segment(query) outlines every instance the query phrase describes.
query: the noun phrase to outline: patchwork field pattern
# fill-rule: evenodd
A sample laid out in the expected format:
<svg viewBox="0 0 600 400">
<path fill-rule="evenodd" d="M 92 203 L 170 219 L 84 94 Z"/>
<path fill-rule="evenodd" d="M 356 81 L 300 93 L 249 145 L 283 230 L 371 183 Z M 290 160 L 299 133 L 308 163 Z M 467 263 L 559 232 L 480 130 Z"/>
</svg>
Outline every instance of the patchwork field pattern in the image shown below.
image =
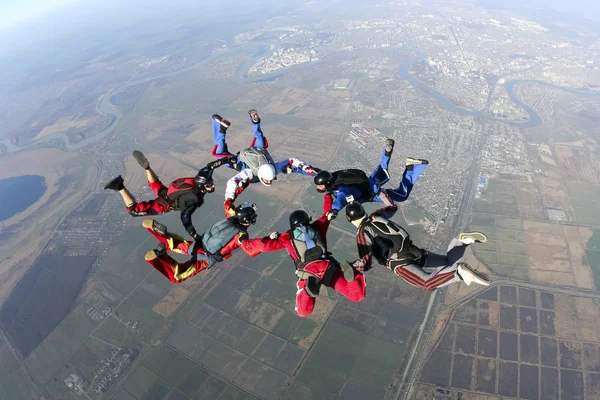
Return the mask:
<svg viewBox="0 0 600 400">
<path fill-rule="evenodd" d="M 598 307 L 593 299 L 558 295 L 516 286 L 500 286 L 490 288 L 456 308 L 443 333 L 430 354 L 421 372 L 420 385 L 414 398 L 457 399 L 477 399 L 496 400 L 514 398 L 533 400 L 544 399 L 568 400 L 579 399 L 594 400 L 599 399 L 600 367 L 598 360 L 600 353 L 600 327 Z"/>
<path fill-rule="evenodd" d="M 591 211 L 597 204 L 584 204 L 586 208 L 577 208 L 584 202 L 573 203 L 574 196 L 587 196 L 592 194 L 589 187 L 584 191 L 582 186 L 569 184 L 566 193 L 563 189 L 553 192 L 555 185 L 544 179 L 538 183 L 491 179 L 486 191 L 476 202 L 469 230 L 477 230 L 486 233 L 489 239 L 487 243 L 473 246 L 476 256 L 500 277 L 557 285 L 574 286 L 589 289 L 595 289 L 593 274 L 585 252 L 593 230 L 585 226 L 560 225 L 550 220 L 553 210 L 564 210 L 567 220 L 575 219 L 579 209 L 587 220 L 598 211 Z M 586 225 L 582 220 L 576 219 L 579 224 Z M 572 209 L 564 204 L 573 204 Z"/>
</svg>

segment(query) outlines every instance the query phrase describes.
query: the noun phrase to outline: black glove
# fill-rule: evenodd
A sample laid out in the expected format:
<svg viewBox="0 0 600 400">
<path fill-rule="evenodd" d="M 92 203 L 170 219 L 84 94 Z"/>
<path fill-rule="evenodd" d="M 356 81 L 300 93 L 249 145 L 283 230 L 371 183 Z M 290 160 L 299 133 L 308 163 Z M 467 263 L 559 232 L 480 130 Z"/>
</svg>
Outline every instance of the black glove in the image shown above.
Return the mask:
<svg viewBox="0 0 600 400">
<path fill-rule="evenodd" d="M 200 236 L 197 232 L 193 232 L 192 234 L 191 232 L 191 237 L 196 241 L 202 240 L 201 239 L 201 234 Z"/>
<path fill-rule="evenodd" d="M 212 255 L 212 257 L 216 260 L 214 261 L 220 262 L 224 260 L 224 259 L 223 255 L 219 252 L 217 252 Z"/>
<path fill-rule="evenodd" d="M 227 164 L 229 164 L 233 169 L 237 169 L 238 159 L 239 152 L 235 155 L 233 155 L 227 158 L 223 158 Z"/>
</svg>

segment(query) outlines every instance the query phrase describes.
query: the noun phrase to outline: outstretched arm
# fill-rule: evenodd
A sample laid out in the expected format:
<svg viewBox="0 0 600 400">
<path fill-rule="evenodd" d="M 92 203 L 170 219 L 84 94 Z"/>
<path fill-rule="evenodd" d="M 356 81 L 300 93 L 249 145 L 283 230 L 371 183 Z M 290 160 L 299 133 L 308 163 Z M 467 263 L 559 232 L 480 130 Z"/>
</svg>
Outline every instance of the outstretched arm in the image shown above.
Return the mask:
<svg viewBox="0 0 600 400">
<path fill-rule="evenodd" d="M 190 236 L 196 240 L 199 235 L 197 233 L 192 223 L 192 215 L 196 209 L 198 205 L 192 205 L 183 210 L 180 217 L 184 227 Z"/>
<path fill-rule="evenodd" d="M 388 219 L 392 218 L 395 214 L 397 212 L 398 208 L 397 204 L 392 201 L 391 204 L 379 209 L 372 213 L 370 217 L 377 216 L 379 216 Z"/>
<path fill-rule="evenodd" d="M 326 245 L 326 236 L 330 223 L 330 218 L 328 218 L 328 213 L 332 210 L 333 198 L 331 194 L 325 193 L 323 201 L 323 213 L 321 217 L 312 224 L 313 228 L 317 231 Z"/>
<path fill-rule="evenodd" d="M 276 174 L 282 173 L 284 174 L 291 173 L 295 173 L 310 176 L 315 176 L 320 170 L 309 165 L 296 158 L 292 158 L 275 163 Z"/>
<path fill-rule="evenodd" d="M 235 214 L 234 208 L 233 204 L 235 200 L 245 189 L 247 187 L 254 176 L 250 169 L 245 169 L 227 181 L 225 196 L 224 209 L 226 218 Z"/>
<path fill-rule="evenodd" d="M 242 244 L 242 248 L 246 251 L 250 251 L 271 252 L 281 250 L 286 248 L 285 243 L 290 241 L 288 233 L 285 233 L 274 239 L 272 239 L 268 236 L 261 238 L 244 240 Z"/>
<path fill-rule="evenodd" d="M 359 229 L 356 236 L 359 258 L 351 263 L 355 268 L 360 271 L 366 271 L 372 268 L 372 247 L 373 239 L 369 233 Z"/>
</svg>

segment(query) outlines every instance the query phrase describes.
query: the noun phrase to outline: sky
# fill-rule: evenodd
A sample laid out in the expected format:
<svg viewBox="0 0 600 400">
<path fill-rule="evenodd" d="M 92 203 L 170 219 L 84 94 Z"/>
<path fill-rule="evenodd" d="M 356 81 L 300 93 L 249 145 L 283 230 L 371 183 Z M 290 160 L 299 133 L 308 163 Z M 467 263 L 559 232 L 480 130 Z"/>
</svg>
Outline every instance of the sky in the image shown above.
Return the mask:
<svg viewBox="0 0 600 400">
<path fill-rule="evenodd" d="M 73 2 L 77 0 L 0 0 L 0 29 L 6 28 L 19 23 L 51 11 L 65 4 Z"/>
</svg>

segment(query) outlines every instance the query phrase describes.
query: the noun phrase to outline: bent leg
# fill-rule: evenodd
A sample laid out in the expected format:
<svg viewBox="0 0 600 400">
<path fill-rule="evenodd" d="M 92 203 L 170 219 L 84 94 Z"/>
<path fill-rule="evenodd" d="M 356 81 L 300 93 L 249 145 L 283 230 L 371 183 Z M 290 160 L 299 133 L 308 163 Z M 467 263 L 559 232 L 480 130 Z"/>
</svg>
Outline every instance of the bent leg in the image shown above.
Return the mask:
<svg viewBox="0 0 600 400">
<path fill-rule="evenodd" d="M 386 149 L 384 145 L 382 158 L 379 165 L 373 172 L 370 177 L 370 179 L 380 186 L 388 182 L 390 178 L 389 171 L 389 164 L 391 157 L 391 152 L 389 155 L 386 151 Z"/>
<path fill-rule="evenodd" d="M 297 287 L 295 309 L 297 315 L 301 317 L 305 317 L 309 315 L 313 312 L 316 300 L 317 299 L 312 297 L 307 294 L 305 289 L 307 281 L 303 279 L 299 279 L 297 282 Z"/>
<path fill-rule="evenodd" d="M 342 270 L 339 270 L 333 275 L 331 287 L 336 291 L 351 301 L 356 302 L 363 300 L 366 294 L 366 283 L 364 275 L 357 271 L 354 281 L 348 282 L 345 278 Z"/>
<path fill-rule="evenodd" d="M 218 121 L 213 118 L 212 121 L 213 136 L 214 144 L 212 155 L 217 158 L 229 157 L 233 155 L 228 151 L 226 141 L 226 133 L 223 131 L 222 126 Z"/>
<path fill-rule="evenodd" d="M 177 263 L 173 258 L 166 254 L 152 259 L 146 259 L 147 263 L 151 265 L 159 272 L 173 283 L 180 283 L 188 279 L 206 268 L 208 264 L 206 261 L 196 261 L 192 259 L 181 264 Z"/>
<path fill-rule="evenodd" d="M 426 164 L 415 164 L 417 165 L 412 165 L 405 169 L 399 187 L 395 189 L 382 189 L 382 191 L 385 191 L 394 202 L 401 202 L 407 200 L 418 178 L 428 165 Z"/>
<path fill-rule="evenodd" d="M 171 233 L 167 233 L 164 235 L 162 235 L 152 229 L 151 224 L 149 227 L 144 222 L 143 227 L 149 232 L 160 242 L 165 244 L 168 251 L 170 251 L 182 254 L 188 254 L 193 245 L 193 242 L 188 241 L 176 234 Z"/>
<path fill-rule="evenodd" d="M 170 207 L 158 199 L 147 201 L 132 204 L 126 208 L 129 214 L 135 217 L 140 216 L 158 215 L 170 211 Z"/>
<path fill-rule="evenodd" d="M 148 186 L 155 195 L 159 197 L 166 195 L 167 191 L 167 187 L 164 186 L 160 180 L 156 180 L 154 181 L 148 180 Z"/>
<path fill-rule="evenodd" d="M 250 145 L 252 147 L 259 147 L 266 148 L 268 147 L 268 143 L 266 139 L 263 134 L 260 124 L 260 122 L 256 123 L 252 121 L 252 117 L 250 115 L 250 120 L 252 124 L 253 132 L 253 138 Z"/>
<path fill-rule="evenodd" d="M 394 272 L 400 277 L 408 283 L 416 287 L 427 290 L 431 290 L 448 285 L 448 284 L 461 281 L 461 280 L 456 271 L 456 267 L 454 266 L 443 268 L 438 268 L 437 271 L 429 273 L 415 264 L 409 264 L 404 266 L 400 265 L 395 267 Z"/>
</svg>

